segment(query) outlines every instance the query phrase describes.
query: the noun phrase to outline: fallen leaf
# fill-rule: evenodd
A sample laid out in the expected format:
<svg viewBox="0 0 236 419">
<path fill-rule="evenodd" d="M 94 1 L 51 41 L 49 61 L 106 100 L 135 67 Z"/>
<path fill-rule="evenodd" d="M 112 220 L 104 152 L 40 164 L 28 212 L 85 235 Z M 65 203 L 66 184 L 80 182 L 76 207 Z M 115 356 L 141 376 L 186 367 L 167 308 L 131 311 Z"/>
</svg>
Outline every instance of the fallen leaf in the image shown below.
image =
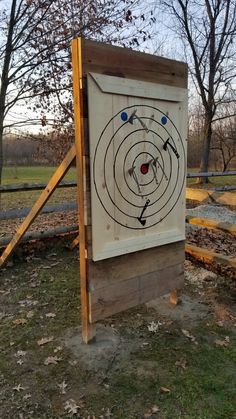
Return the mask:
<svg viewBox="0 0 236 419">
<path fill-rule="evenodd" d="M 46 313 L 45 317 L 46 316 L 48 318 L 55 318 L 56 316 L 56 314 L 54 313 Z"/>
<path fill-rule="evenodd" d="M 68 413 L 72 413 L 73 415 L 78 413 L 78 411 L 80 408 L 80 406 L 74 401 L 76 400 L 70 399 L 68 400 L 67 400 L 64 406 L 64 408 Z"/>
<path fill-rule="evenodd" d="M 49 258 L 57 256 L 57 253 L 53 252 L 53 253 L 48 254 L 47 258 Z"/>
<path fill-rule="evenodd" d="M 50 356 L 46 358 L 44 362 L 44 365 L 56 364 L 55 365 L 63 359 L 56 356 Z"/>
<path fill-rule="evenodd" d="M 25 388 L 20 384 L 16 385 L 18 386 L 13 387 L 13 390 L 19 392 L 24 390 L 27 388 Z"/>
<path fill-rule="evenodd" d="M 160 408 L 156 405 L 154 405 L 151 409 L 152 413 L 156 413 L 160 411 Z"/>
<path fill-rule="evenodd" d="M 226 347 L 229 345 L 230 341 L 229 337 L 227 335 L 224 340 L 220 340 L 220 339 L 215 340 L 215 343 L 217 346 Z"/>
<path fill-rule="evenodd" d="M 17 357 L 21 356 L 25 356 L 26 355 L 26 351 L 18 350 L 15 355 Z"/>
<path fill-rule="evenodd" d="M 23 400 L 27 400 L 32 397 L 31 394 L 27 394 L 23 396 Z"/>
<path fill-rule="evenodd" d="M 37 305 L 38 303 L 38 301 L 37 300 L 25 299 L 27 300 L 22 300 L 18 301 L 18 304 L 20 304 L 20 306 L 24 307 L 28 306 L 28 307 Z"/>
<path fill-rule="evenodd" d="M 63 381 L 63 382 L 59 384 L 58 385 L 58 386 L 60 390 L 61 395 L 62 394 L 66 394 L 66 391 L 65 391 L 67 387 L 68 386 L 64 380 Z"/>
<path fill-rule="evenodd" d="M 182 333 L 193 342 L 196 342 L 196 338 L 192 335 L 191 335 L 189 331 L 184 329 L 181 329 Z"/>
<path fill-rule="evenodd" d="M 112 417 L 112 413 L 110 409 L 108 408 L 107 408 L 104 415 L 104 418 L 110 419 Z"/>
<path fill-rule="evenodd" d="M 186 369 L 186 365 L 187 361 L 185 360 L 179 360 L 181 361 L 176 361 L 175 364 L 175 366 L 180 367 L 178 368 Z"/>
<path fill-rule="evenodd" d="M 54 349 L 54 353 L 56 353 L 60 351 L 62 351 L 63 348 L 60 346 L 59 346 Z"/>
<path fill-rule="evenodd" d="M 59 262 L 55 262 L 50 265 L 51 268 L 56 266 L 61 263 Z"/>
<path fill-rule="evenodd" d="M 152 408 L 148 409 L 149 410 L 145 413 L 144 414 L 144 419 L 146 419 L 152 417 L 152 415 L 159 412 L 160 410 L 161 409 L 157 406 L 155 404 Z"/>
<path fill-rule="evenodd" d="M 11 322 L 15 325 L 23 325 L 27 323 L 27 320 L 23 318 L 19 318 L 14 320 Z"/>
<path fill-rule="evenodd" d="M 54 337 L 52 336 L 48 337 L 44 337 L 37 341 L 37 343 L 40 347 L 41 346 L 53 341 L 54 339 Z"/>
<path fill-rule="evenodd" d="M 30 310 L 26 315 L 27 318 L 30 319 L 34 316 L 34 311 L 32 310 Z"/>
<path fill-rule="evenodd" d="M 17 364 L 22 365 L 24 362 L 23 363 L 22 359 L 19 359 L 17 362 Z"/>
<path fill-rule="evenodd" d="M 157 332 L 159 328 L 163 323 L 159 321 L 156 324 L 153 320 L 148 326 L 148 330 L 151 332 L 157 333 L 155 332 Z"/>
<path fill-rule="evenodd" d="M 161 387 L 160 390 L 162 393 L 169 393 L 172 391 L 170 389 L 165 387 Z"/>
<path fill-rule="evenodd" d="M 73 360 L 69 361 L 69 364 L 72 366 L 74 366 L 78 364 L 78 361 L 76 360 Z"/>
</svg>

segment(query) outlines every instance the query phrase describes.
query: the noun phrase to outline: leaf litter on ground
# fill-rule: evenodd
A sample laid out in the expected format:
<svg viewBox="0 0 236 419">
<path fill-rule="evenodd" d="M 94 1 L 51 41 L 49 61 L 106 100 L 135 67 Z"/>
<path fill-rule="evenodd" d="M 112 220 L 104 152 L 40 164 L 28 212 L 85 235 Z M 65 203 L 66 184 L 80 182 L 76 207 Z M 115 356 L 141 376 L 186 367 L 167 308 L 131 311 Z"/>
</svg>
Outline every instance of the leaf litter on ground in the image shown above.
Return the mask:
<svg viewBox="0 0 236 419">
<path fill-rule="evenodd" d="M 54 339 L 54 337 L 52 336 L 48 337 L 44 337 L 38 340 L 37 343 L 39 346 L 42 346 L 48 343 L 53 341 Z"/>
<path fill-rule="evenodd" d="M 58 364 L 58 362 L 62 361 L 62 358 L 55 356 L 51 356 L 47 357 L 44 361 L 44 365 L 45 365 L 48 366 L 46 365 L 54 364 L 54 365 Z"/>
</svg>

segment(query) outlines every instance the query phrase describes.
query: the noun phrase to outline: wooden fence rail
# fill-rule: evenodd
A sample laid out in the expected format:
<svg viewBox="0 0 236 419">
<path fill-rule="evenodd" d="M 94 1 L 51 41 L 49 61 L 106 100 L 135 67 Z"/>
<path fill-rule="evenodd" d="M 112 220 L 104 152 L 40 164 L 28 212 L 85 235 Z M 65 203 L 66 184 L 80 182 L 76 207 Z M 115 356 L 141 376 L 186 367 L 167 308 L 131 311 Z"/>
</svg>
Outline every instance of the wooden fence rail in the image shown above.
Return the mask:
<svg viewBox="0 0 236 419">
<path fill-rule="evenodd" d="M 26 242 L 34 240 L 38 240 L 53 237 L 59 236 L 60 235 L 71 234 L 73 233 L 77 235 L 78 233 L 78 225 L 70 225 L 72 226 L 67 226 L 57 227 L 53 229 L 47 230 L 41 230 L 29 232 L 24 235 L 21 240 L 21 242 Z M 8 235 L 1 238 L 0 239 L 0 248 L 3 247 L 7 246 L 10 242 L 12 238 L 13 237 Z"/>
<path fill-rule="evenodd" d="M 41 209 L 40 214 L 44 214 L 55 213 L 60 212 L 73 211 L 77 209 L 77 203 L 75 202 L 70 202 L 68 203 L 61 203 L 57 204 L 47 205 Z M 6 220 L 13 219 L 22 218 L 27 216 L 31 209 L 32 208 L 23 208 L 19 209 L 15 209 L 5 210 L 0 212 L 0 220 Z"/>
<path fill-rule="evenodd" d="M 217 171 L 215 172 L 200 172 L 196 173 L 192 172 L 191 173 L 187 173 L 187 178 L 210 177 L 227 176 L 234 176 L 236 175 L 236 171 L 232 171 L 222 172 Z"/>
<path fill-rule="evenodd" d="M 36 183 L 34 184 L 24 183 L 22 184 L 15 184 L 1 185 L 0 188 L 0 193 L 22 192 L 25 191 L 40 190 L 44 189 L 47 185 L 46 183 Z M 186 177 L 189 178 L 208 177 L 229 176 L 236 176 L 236 171 L 230 171 L 226 172 L 205 172 L 191 173 L 187 173 Z M 76 181 L 65 181 L 60 183 L 57 187 L 58 188 L 63 188 L 74 187 L 78 186 Z"/>
<path fill-rule="evenodd" d="M 44 188 L 48 185 L 45 183 L 36 183 L 34 184 L 25 183 L 21 184 L 15 184 L 1 185 L 0 188 L 0 193 L 22 192 L 25 191 L 39 190 L 46 189 Z M 57 187 L 57 188 L 61 188 L 76 187 L 77 183 L 74 181 L 65 181 L 60 183 Z"/>
</svg>

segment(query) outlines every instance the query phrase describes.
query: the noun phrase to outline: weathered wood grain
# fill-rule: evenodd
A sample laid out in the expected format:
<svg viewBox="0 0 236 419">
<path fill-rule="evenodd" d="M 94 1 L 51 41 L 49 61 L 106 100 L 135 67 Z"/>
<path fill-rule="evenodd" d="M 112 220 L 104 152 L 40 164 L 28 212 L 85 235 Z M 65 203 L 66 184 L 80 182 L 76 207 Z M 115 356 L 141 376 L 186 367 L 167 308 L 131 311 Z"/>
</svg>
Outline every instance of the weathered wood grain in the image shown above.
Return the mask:
<svg viewBox="0 0 236 419">
<path fill-rule="evenodd" d="M 96 262 L 89 259 L 89 290 L 93 291 L 101 288 L 108 287 L 115 283 L 119 283 L 125 279 L 128 279 L 140 276 L 145 275 L 151 272 L 155 272 L 171 266 L 175 266 L 184 261 L 184 241 L 173 243 L 167 245 L 153 248 L 128 254 L 119 256 Z"/>
<path fill-rule="evenodd" d="M 118 281 L 109 286 L 106 286 L 95 291 L 89 294 L 90 308 L 90 321 L 94 322 L 143 303 L 147 302 L 169 292 L 175 288 L 180 288 L 183 286 L 184 278 L 183 263 L 179 263 L 179 264 L 161 269 L 157 271 L 133 277 L 122 281 Z"/>
<path fill-rule="evenodd" d="M 82 39 L 82 49 L 83 53 L 82 57 L 83 67 L 83 74 L 85 77 L 88 72 L 94 72 L 114 76 L 165 84 L 171 86 L 187 88 L 187 66 L 185 63 L 160 57 L 142 53 L 127 48 L 115 47 L 110 45 Z"/>
</svg>

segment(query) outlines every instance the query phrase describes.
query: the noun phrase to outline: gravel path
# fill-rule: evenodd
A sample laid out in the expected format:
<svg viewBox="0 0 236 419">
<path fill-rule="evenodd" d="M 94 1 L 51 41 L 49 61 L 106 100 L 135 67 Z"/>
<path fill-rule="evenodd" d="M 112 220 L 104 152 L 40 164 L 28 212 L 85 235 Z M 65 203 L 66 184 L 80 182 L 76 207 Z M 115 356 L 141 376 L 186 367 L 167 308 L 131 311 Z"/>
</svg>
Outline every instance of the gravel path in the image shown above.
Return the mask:
<svg viewBox="0 0 236 419">
<path fill-rule="evenodd" d="M 223 222 L 228 222 L 232 224 L 236 224 L 236 212 L 230 210 L 224 207 L 209 205 L 201 205 L 197 207 L 192 209 L 187 209 L 186 212 L 187 215 L 211 219 Z"/>
</svg>

